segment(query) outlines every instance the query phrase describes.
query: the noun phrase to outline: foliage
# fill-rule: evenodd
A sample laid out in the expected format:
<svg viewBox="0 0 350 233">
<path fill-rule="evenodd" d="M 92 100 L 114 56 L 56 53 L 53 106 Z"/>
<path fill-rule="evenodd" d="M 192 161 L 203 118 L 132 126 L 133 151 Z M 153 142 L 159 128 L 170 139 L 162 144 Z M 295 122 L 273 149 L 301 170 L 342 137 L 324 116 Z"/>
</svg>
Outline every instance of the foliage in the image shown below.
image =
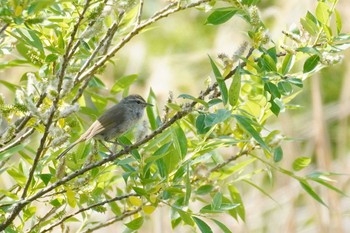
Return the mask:
<svg viewBox="0 0 350 233">
<path fill-rule="evenodd" d="M 283 44 L 274 43 L 269 37 L 268 30 L 260 18 L 257 2 L 253 0 L 216 2 L 207 0 L 171 2 L 148 18 L 143 17 L 143 1 L 119 1 L 115 8 L 108 7 L 107 1 L 41 1 L 1 1 L 0 14 L 1 29 L 0 54 L 12 54 L 11 60 L 0 64 L 0 70 L 14 67 L 29 66 L 31 71 L 23 74 L 18 85 L 8 80 L 0 80 L 2 84 L 16 95 L 12 105 L 0 99 L 2 119 L 8 126 L 2 135 L 0 152 L 1 170 L 12 178 L 13 186 L 9 189 L 1 188 L 0 213 L 0 229 L 9 232 L 20 232 L 27 228 L 32 232 L 46 232 L 60 225 L 64 229 L 68 229 L 70 222 L 81 221 L 81 231 L 92 231 L 118 221 L 125 221 L 125 228 L 136 230 L 141 228 L 147 216 L 165 204 L 171 208 L 171 222 L 173 229 L 182 224 L 197 227 L 202 232 L 212 232 L 213 223 L 224 232 L 231 232 L 230 228 L 217 218 L 221 214 L 226 214 L 237 220 L 245 220 L 245 210 L 240 191 L 237 187 L 238 182 L 246 182 L 266 194 L 251 178 L 256 174 L 276 171 L 298 181 L 303 189 L 320 204 L 327 205 L 313 186 L 319 184 L 339 193 L 344 194 L 329 182 L 330 173 L 313 173 L 303 176 L 298 172 L 310 164 L 310 157 L 299 157 L 293 162 L 293 170 L 284 169 L 278 164 L 283 158 L 283 151 L 280 144 L 284 137 L 277 131 L 269 131 L 265 126 L 268 120 L 293 106 L 289 103 L 303 89 L 303 81 L 324 67 L 340 62 L 342 58 L 341 52 L 349 46 L 350 35 L 342 33 L 342 23 L 334 0 L 319 2 L 314 13 L 309 12 L 300 21 L 300 28 L 284 32 Z M 220 54 L 218 59 L 209 56 L 208 63 L 212 70 L 215 81 L 197 97 L 184 93 L 179 96 L 186 104 L 172 97 L 167 101 L 165 114 L 161 115 L 156 107 L 147 109 L 147 117 L 152 133 L 136 137 L 131 132 L 118 139 L 129 146 L 113 154 L 81 144 L 75 152 L 68 154 L 62 162 L 55 159 L 62 149 L 86 129 L 81 113 L 92 118 L 105 109 L 109 100 L 113 101 L 116 94 L 127 95 L 129 88 L 137 79 L 138 75 L 126 75 L 118 79 L 107 94 L 100 91 L 107 87 L 98 76 L 117 53 L 136 35 L 143 32 L 157 21 L 174 13 L 194 7 L 210 10 L 205 24 L 219 26 L 234 17 L 242 17 L 250 27 L 247 31 L 247 40 L 234 55 Z M 91 211 L 103 214 L 110 210 L 115 217 L 103 223 L 95 222 L 90 217 Z M 151 89 L 147 101 L 157 104 L 157 96 Z M 47 210 L 46 214 L 38 213 L 38 202 L 46 204 Z M 200 209 L 196 212 L 195 203 L 200 203 Z M 231 157 L 224 151 L 229 149 Z M 28 144 L 26 138 L 33 142 Z"/>
</svg>

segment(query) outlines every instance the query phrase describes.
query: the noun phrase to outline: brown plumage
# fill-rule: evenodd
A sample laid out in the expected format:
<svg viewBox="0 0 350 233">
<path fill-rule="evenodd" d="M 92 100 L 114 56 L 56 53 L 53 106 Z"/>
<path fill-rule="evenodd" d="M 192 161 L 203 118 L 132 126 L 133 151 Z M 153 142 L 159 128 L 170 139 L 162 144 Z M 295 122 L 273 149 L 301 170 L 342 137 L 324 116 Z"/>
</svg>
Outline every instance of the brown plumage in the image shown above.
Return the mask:
<svg viewBox="0 0 350 233">
<path fill-rule="evenodd" d="M 78 139 L 66 148 L 57 158 L 60 158 L 70 151 L 74 146 L 81 142 L 94 138 L 101 140 L 108 141 L 118 137 L 124 133 L 137 123 L 141 119 L 143 115 L 144 109 L 147 105 L 152 106 L 152 105 L 147 103 L 141 96 L 137 95 L 129 95 L 120 101 L 120 102 L 109 109 L 103 114 L 90 126 L 86 132 L 81 135 L 79 139 Z"/>
</svg>

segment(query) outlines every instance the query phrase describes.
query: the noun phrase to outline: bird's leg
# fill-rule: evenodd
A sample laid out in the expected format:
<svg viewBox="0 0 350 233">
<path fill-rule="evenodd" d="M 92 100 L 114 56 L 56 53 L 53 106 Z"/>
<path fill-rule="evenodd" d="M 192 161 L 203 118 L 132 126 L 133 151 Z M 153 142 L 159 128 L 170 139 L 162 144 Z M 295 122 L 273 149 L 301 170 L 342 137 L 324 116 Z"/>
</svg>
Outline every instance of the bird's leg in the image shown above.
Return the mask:
<svg viewBox="0 0 350 233">
<path fill-rule="evenodd" d="M 109 149 L 110 148 L 106 146 L 102 141 L 103 140 L 99 140 L 99 141 L 111 154 L 115 153 Z M 107 142 L 108 142 L 108 141 L 107 140 Z"/>
<path fill-rule="evenodd" d="M 125 148 L 129 146 L 127 145 L 126 145 L 117 141 L 117 139 L 114 141 L 106 141 L 106 142 L 121 146 L 121 148 L 122 146 L 124 150 Z"/>
</svg>

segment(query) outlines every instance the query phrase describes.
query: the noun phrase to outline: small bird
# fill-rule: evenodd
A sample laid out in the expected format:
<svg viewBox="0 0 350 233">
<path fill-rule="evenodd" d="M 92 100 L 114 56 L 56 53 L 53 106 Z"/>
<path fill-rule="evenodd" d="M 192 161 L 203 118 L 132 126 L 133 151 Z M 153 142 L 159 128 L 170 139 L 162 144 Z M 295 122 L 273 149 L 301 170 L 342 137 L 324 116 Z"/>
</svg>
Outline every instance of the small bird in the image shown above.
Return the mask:
<svg viewBox="0 0 350 233">
<path fill-rule="evenodd" d="M 135 125 L 142 117 L 146 106 L 154 106 L 148 103 L 139 95 L 135 94 L 136 95 L 130 95 L 122 99 L 120 102 L 109 109 L 104 113 L 90 126 L 86 132 L 81 135 L 79 139 L 78 139 L 66 148 L 57 158 L 58 159 L 65 155 L 67 153 L 76 145 L 81 142 L 94 138 L 98 140 L 103 140 L 108 142 L 112 139 L 119 137 Z"/>
</svg>

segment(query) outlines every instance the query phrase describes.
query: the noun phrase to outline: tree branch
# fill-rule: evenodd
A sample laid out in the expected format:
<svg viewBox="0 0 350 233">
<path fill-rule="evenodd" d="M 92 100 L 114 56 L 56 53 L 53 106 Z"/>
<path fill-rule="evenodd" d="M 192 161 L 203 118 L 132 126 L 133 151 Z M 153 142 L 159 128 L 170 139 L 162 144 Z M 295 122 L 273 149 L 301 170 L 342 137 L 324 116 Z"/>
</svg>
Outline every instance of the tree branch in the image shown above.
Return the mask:
<svg viewBox="0 0 350 233">
<path fill-rule="evenodd" d="M 128 34 L 108 53 L 99 60 L 90 68 L 86 71 L 80 75 L 75 77 L 76 82 L 79 83 L 86 79 L 92 75 L 120 50 L 123 46 L 146 27 L 161 19 L 166 17 L 181 10 L 184 10 L 190 8 L 195 7 L 201 4 L 210 1 L 208 0 L 200 0 L 200 1 L 185 5 L 186 6 L 180 6 L 177 2 L 169 4 L 168 6 L 156 13 L 156 14 L 146 21 L 140 24 L 136 27 Z M 171 8 L 175 6 L 178 6 L 175 8 Z"/>
<path fill-rule="evenodd" d="M 94 231 L 102 228 L 112 224 L 118 221 L 120 221 L 129 216 L 131 216 L 141 211 L 143 209 L 140 207 L 134 210 L 129 211 L 125 211 L 121 216 L 116 216 L 113 218 L 107 221 L 85 231 L 82 233 L 87 233 L 94 232 Z"/>
<path fill-rule="evenodd" d="M 94 163 L 88 165 L 79 170 L 72 172 L 56 182 L 42 189 L 38 192 L 24 200 L 19 201 L 15 206 L 13 210 L 9 216 L 0 226 L 0 231 L 3 230 L 10 224 L 20 211 L 22 209 L 29 203 L 41 197 L 47 193 L 62 185 L 75 178 L 94 168 L 101 166 L 118 158 L 128 153 L 146 143 L 162 132 L 168 128 L 177 121 L 184 117 L 192 111 L 192 109 L 197 103 L 196 101 L 192 101 L 189 105 L 190 107 L 178 112 L 171 118 L 165 123 L 146 137 L 116 153 L 109 156 L 101 160 Z M 217 87 L 218 84 L 215 82 L 214 84 L 208 87 L 205 91 L 200 94 L 198 98 L 202 99 Z M 237 66 L 227 75 L 223 78 L 226 80 L 234 75 L 238 68 Z M 251 47 L 246 57 L 246 61 L 252 54 L 254 49 Z M 243 68 L 246 64 L 246 62 L 242 62 L 239 66 Z"/>
<path fill-rule="evenodd" d="M 0 35 L 6 30 L 9 25 L 7 22 L 0 30 Z"/>
<path fill-rule="evenodd" d="M 22 135 L 14 141 L 11 143 L 7 145 L 6 145 L 2 148 L 0 148 L 0 153 L 1 153 L 7 150 L 20 144 L 32 134 L 35 130 L 34 128 L 31 128 L 29 129 Z M 2 167 L 0 164 L 0 168 Z"/>
<path fill-rule="evenodd" d="M 136 25 L 140 25 L 141 21 L 142 14 L 144 2 L 144 0 L 140 0 L 139 4 L 140 4 L 138 13 L 137 18 Z"/>
<path fill-rule="evenodd" d="M 59 221 L 50 226 L 42 231 L 40 232 L 42 233 L 50 231 L 55 227 L 61 224 L 68 219 L 78 214 L 86 211 L 96 207 L 104 205 L 111 202 L 118 201 L 122 200 L 131 196 L 138 196 L 137 194 L 133 193 L 130 194 L 121 196 L 120 196 L 97 203 L 91 205 L 80 209 L 71 214 L 68 215 L 63 218 Z M 125 218 L 127 216 L 123 216 L 124 214 L 120 216 L 117 216 L 121 219 Z"/>
</svg>

